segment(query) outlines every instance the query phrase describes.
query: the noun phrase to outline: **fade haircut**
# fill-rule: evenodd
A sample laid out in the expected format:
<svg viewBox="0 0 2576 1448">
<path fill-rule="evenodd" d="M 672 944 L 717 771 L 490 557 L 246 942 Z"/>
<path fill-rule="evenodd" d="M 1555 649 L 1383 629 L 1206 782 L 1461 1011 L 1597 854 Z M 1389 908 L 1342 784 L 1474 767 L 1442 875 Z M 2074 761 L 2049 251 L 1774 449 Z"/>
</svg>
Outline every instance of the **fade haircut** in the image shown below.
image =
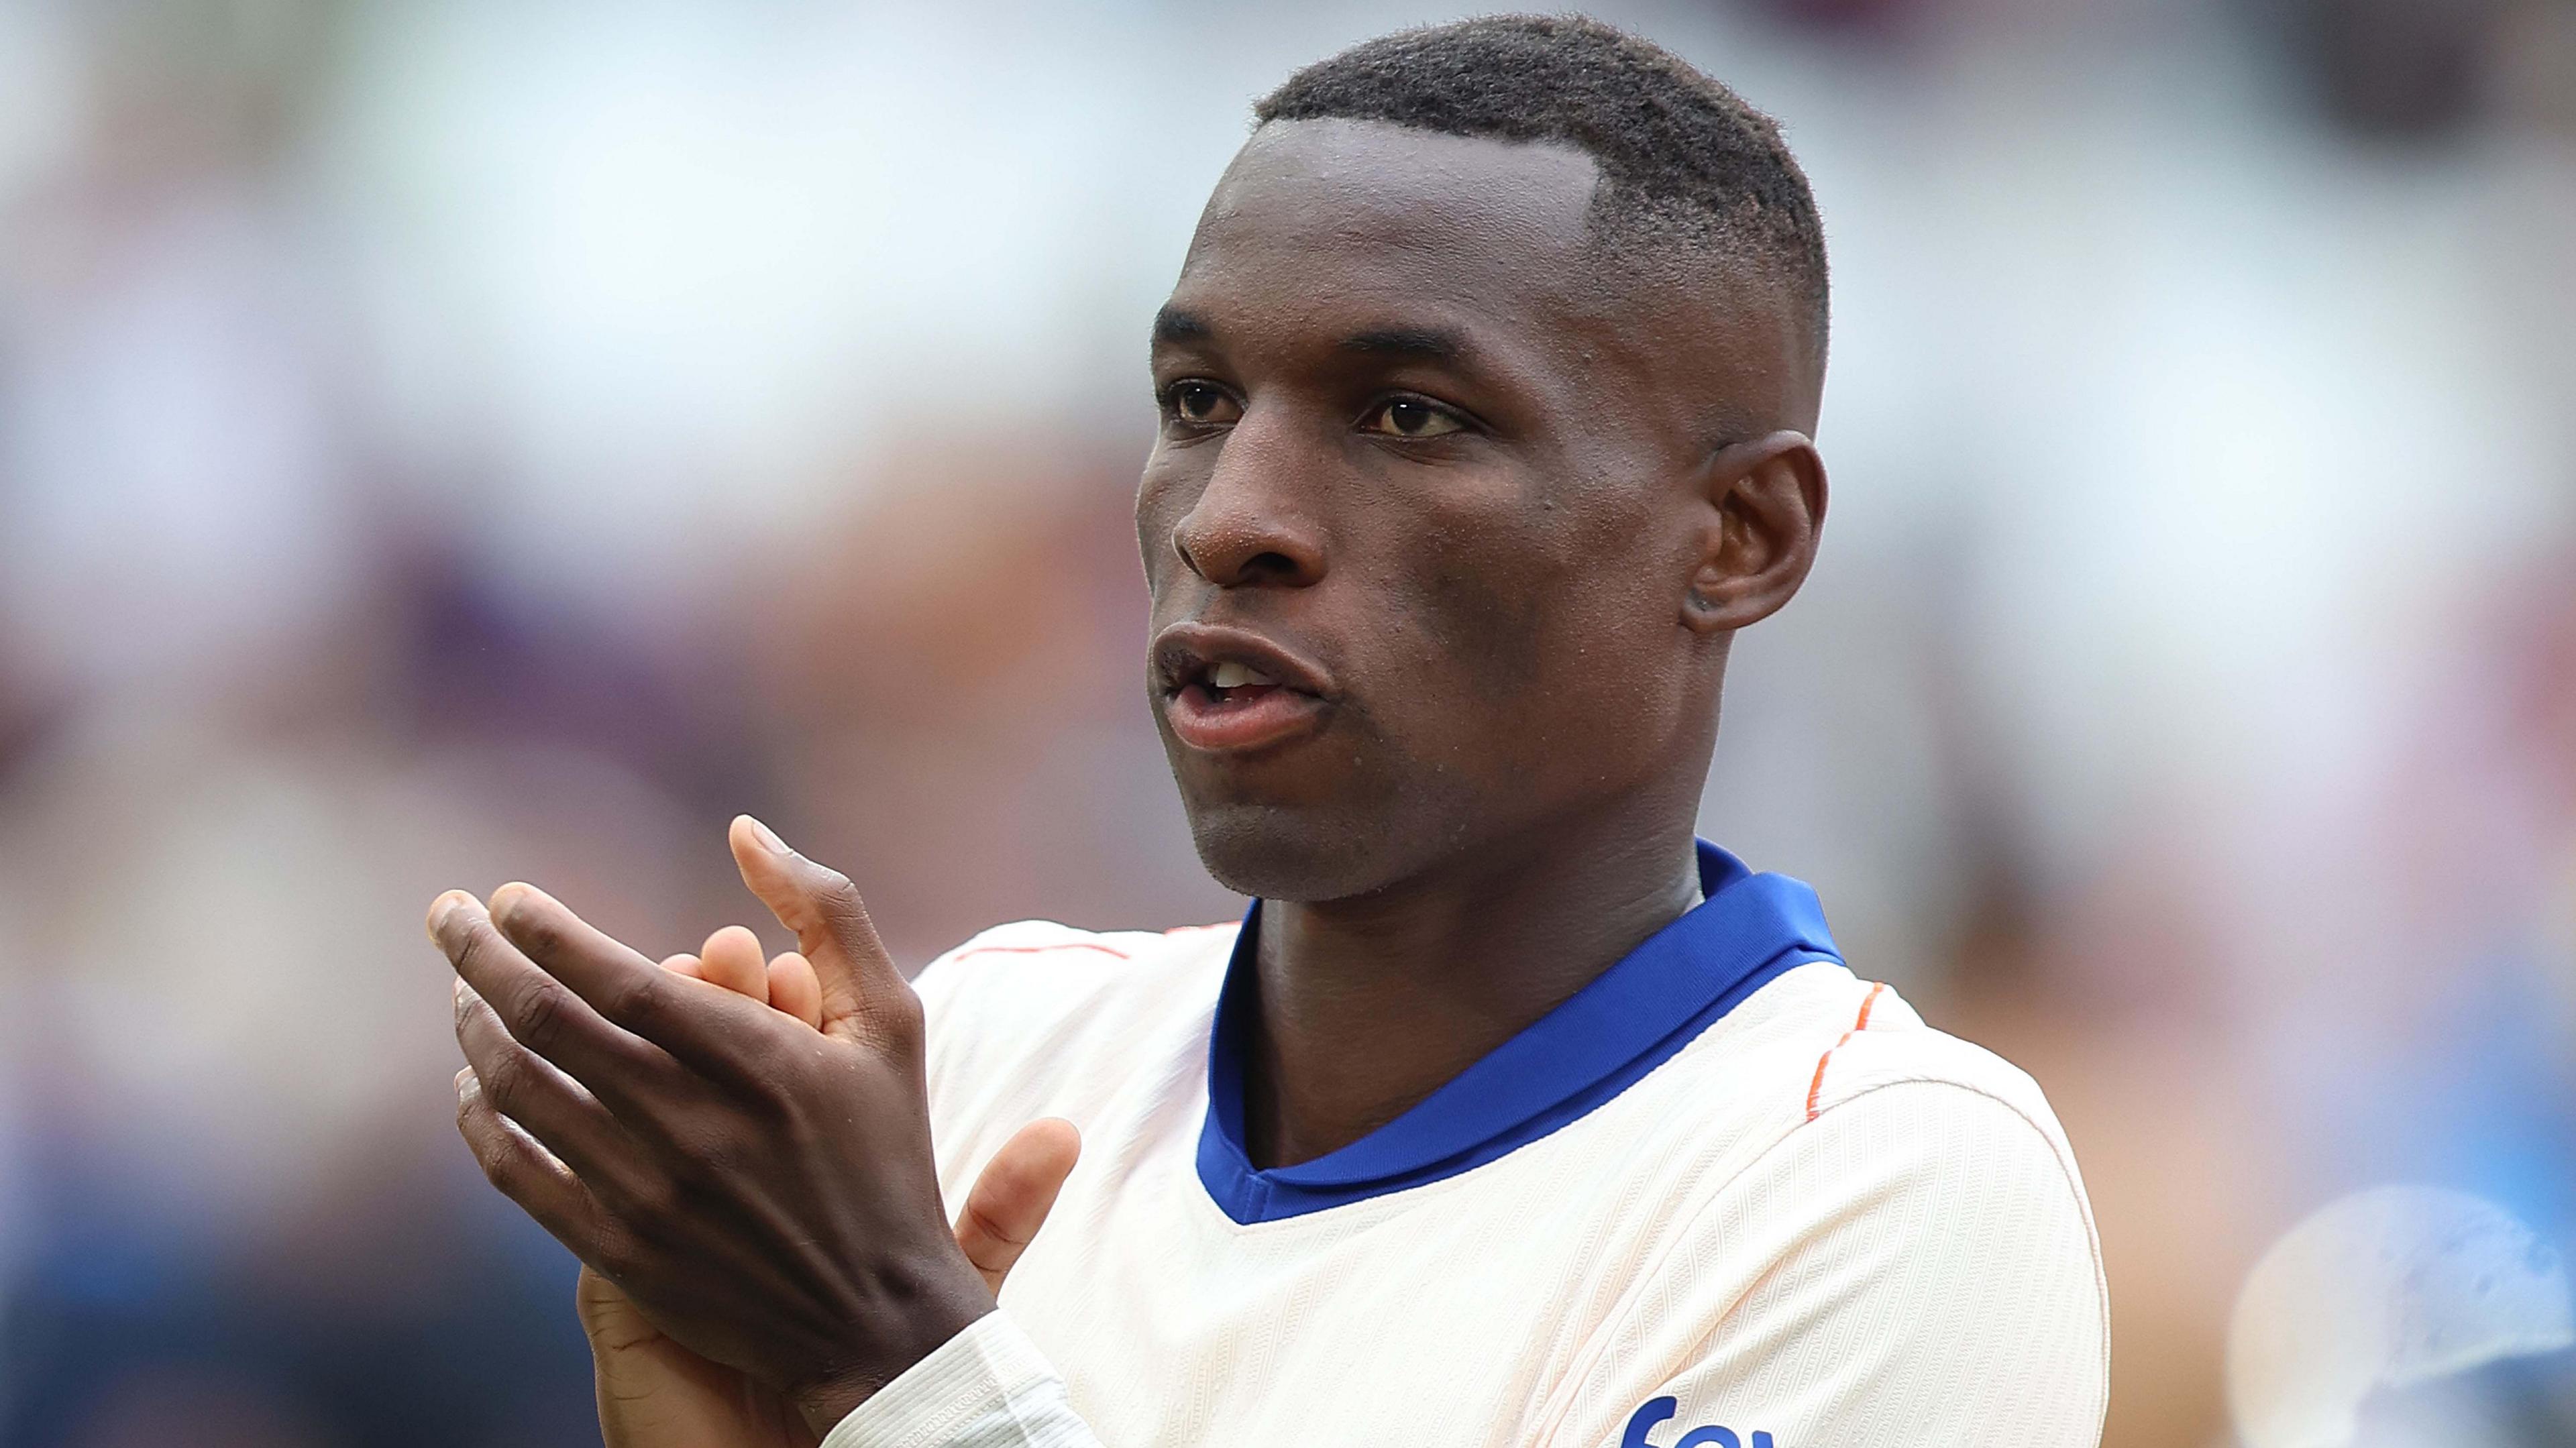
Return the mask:
<svg viewBox="0 0 2576 1448">
<path fill-rule="evenodd" d="M 1587 17 L 1514 15 L 1480 18 L 1395 33 L 1357 45 L 1298 71 L 1254 106 L 1255 123 L 1325 119 L 1387 123 L 1450 135 L 1569 145 L 1590 154 L 1603 176 L 1592 202 L 1591 225 L 1604 252 L 1629 268 L 1653 275 L 1712 263 L 1774 286 L 1808 327 L 1808 363 L 1821 375 L 1829 317 L 1827 266 L 1821 225 L 1806 177 L 1781 138 L 1777 124 L 1723 84 L 1653 43 Z"/>
</svg>

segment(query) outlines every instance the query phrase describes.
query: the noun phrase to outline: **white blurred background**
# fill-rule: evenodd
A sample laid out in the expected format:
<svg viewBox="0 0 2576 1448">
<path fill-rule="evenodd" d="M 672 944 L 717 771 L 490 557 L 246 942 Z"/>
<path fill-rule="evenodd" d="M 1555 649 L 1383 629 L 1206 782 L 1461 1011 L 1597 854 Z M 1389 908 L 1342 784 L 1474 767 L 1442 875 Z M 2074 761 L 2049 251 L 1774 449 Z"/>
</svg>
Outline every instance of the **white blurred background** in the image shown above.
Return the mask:
<svg viewBox="0 0 2576 1448">
<path fill-rule="evenodd" d="M 1009 917 L 1157 926 L 1234 912 L 1193 860 L 1145 710 L 1129 489 L 1151 432 L 1144 329 L 1259 92 L 1344 43 L 1450 12 L 1335 3 L 868 6 L 797 0 L 0 0 L 0 1441 L 12 1445 L 537 1445 L 592 1440 L 567 1259 L 487 1190 L 451 1130 L 445 972 L 415 923 L 436 890 L 533 877 L 640 945 L 676 950 L 749 911 L 723 856 L 722 821 L 748 808 L 853 875 L 908 960 Z M 1742 643 L 1704 832 L 1821 889 L 1856 967 L 2038 1074 L 2064 1115 L 2091 1182 L 2114 1296 L 2113 1448 L 2227 1445 L 2228 1316 L 2257 1257 L 2321 1204 L 2390 1182 L 2473 1194 L 2564 1255 L 2576 1230 L 2576 4 L 2547 0 L 1753 0 L 1598 9 L 1685 54 L 1779 117 L 1816 184 L 1833 254 L 1837 327 L 1822 441 L 1837 491 L 1824 560 L 1804 598 Z M 2456 1445 L 2576 1443 L 2576 1362 L 2520 1357 L 2373 1397 L 2359 1442 Z"/>
</svg>

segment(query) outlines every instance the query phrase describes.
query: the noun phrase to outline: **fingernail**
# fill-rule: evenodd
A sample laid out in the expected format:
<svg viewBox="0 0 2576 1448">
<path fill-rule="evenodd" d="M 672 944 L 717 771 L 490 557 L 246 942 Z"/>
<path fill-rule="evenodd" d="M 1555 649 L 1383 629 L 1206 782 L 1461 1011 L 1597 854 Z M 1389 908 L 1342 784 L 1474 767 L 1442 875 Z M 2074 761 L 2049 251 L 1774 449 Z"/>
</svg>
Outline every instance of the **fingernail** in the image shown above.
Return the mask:
<svg viewBox="0 0 2576 1448">
<path fill-rule="evenodd" d="M 497 923 L 505 923 L 515 915 L 520 904 L 528 897 L 537 893 L 532 886 L 516 881 L 505 884 L 495 891 L 489 900 L 487 908 Z"/>
<path fill-rule="evenodd" d="M 437 941 L 450 916 L 461 906 L 463 891 L 448 891 L 434 900 L 427 917 L 426 930 L 433 942 Z"/>
<path fill-rule="evenodd" d="M 784 841 L 760 820 L 747 814 L 742 817 L 747 823 L 754 838 L 766 850 L 775 855 L 786 855 L 790 852 Z"/>
</svg>

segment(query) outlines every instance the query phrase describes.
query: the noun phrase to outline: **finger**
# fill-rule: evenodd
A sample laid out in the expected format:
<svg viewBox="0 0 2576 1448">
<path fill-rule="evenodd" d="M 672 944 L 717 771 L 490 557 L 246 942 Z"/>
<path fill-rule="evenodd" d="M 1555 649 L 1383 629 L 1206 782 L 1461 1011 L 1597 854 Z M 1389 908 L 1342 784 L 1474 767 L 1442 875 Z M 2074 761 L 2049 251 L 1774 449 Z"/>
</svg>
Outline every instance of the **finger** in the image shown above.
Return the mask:
<svg viewBox="0 0 2576 1448">
<path fill-rule="evenodd" d="M 601 1020 L 620 1033 L 658 1046 L 691 1067 L 732 1080 L 757 1076 L 762 1054 L 771 1040 L 766 1006 L 668 971 L 592 926 L 546 893 L 523 883 L 512 883 L 493 893 L 490 920 L 515 955 L 544 979 L 568 989 L 572 1001 L 560 1013 L 583 1024 Z M 579 1080 L 606 1095 L 604 1087 L 577 1064 L 538 1048 Z M 484 990 L 516 1037 L 521 1034 L 505 999 Z M 623 1117 L 626 1106 L 611 1098 L 609 1106 Z M 541 986 L 524 988 L 544 999 Z"/>
<path fill-rule="evenodd" d="M 492 1108 L 471 1068 L 457 1073 L 458 1128 L 490 1183 L 578 1257 L 591 1260 L 601 1241 L 599 1207 L 573 1173 L 525 1132 Z"/>
<path fill-rule="evenodd" d="M 665 958 L 661 963 L 664 969 L 692 979 L 704 979 L 703 966 L 698 956 L 686 953 L 679 953 Z"/>
<path fill-rule="evenodd" d="M 728 838 L 746 885 L 798 939 L 800 951 L 815 969 L 820 987 L 825 1030 L 869 1029 L 872 1015 L 911 1000 L 910 990 L 879 940 L 857 890 L 846 877 L 793 851 L 765 826 L 746 814 L 734 819 Z"/>
<path fill-rule="evenodd" d="M 1046 1117 L 1028 1124 L 1012 1136 L 981 1171 L 954 1226 L 956 1240 L 995 1294 L 1050 1213 L 1063 1184 L 1079 1157 L 1079 1132 L 1069 1121 Z"/>
<path fill-rule="evenodd" d="M 819 1029 L 822 1024 L 822 1003 L 820 982 L 810 961 L 797 952 L 784 952 L 767 965 L 769 997 L 772 1007 L 798 1018 L 809 1026 Z"/>
<path fill-rule="evenodd" d="M 620 1155 L 622 1133 L 606 1109 L 588 1090 L 511 1037 L 489 1005 L 460 980 L 455 993 L 455 1033 L 484 1103 L 518 1126 L 556 1159 L 588 1182 L 599 1183 Z"/>
<path fill-rule="evenodd" d="M 721 928 L 708 938 L 701 950 L 702 979 L 764 1003 L 770 1002 L 764 952 L 757 937 L 747 928 L 737 925 Z"/>
<path fill-rule="evenodd" d="M 631 1105 L 631 1092 L 653 1075 L 668 1072 L 669 1060 L 650 1044 L 608 1021 L 565 981 L 541 968 L 498 930 L 486 909 L 469 894 L 456 890 L 440 897 L 431 907 L 431 931 L 464 983 L 488 1004 L 510 1037 L 592 1089 L 614 1112 Z M 647 965 L 653 976 L 675 986 L 679 981 Z"/>
</svg>

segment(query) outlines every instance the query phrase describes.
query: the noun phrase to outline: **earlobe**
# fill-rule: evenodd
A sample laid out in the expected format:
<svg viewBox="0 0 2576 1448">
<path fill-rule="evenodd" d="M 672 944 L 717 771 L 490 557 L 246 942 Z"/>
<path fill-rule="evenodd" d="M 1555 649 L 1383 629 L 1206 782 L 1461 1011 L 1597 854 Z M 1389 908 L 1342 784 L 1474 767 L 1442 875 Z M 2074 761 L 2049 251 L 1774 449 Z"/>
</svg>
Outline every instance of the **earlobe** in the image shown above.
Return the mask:
<svg viewBox="0 0 2576 1448">
<path fill-rule="evenodd" d="M 1681 619 L 1683 626 L 1704 635 L 1730 632 L 1753 620 L 1742 615 L 1740 578 L 1731 578 L 1721 570 L 1703 561 L 1685 593 Z"/>
<path fill-rule="evenodd" d="M 1705 509 L 1701 545 L 1684 595 L 1681 623 L 1702 634 L 1728 633 L 1762 620 L 1782 607 L 1803 583 L 1815 556 L 1827 499 L 1824 467 L 1810 439 L 1795 431 L 1780 431 L 1751 442 L 1733 444 L 1712 454 L 1703 468 L 1701 498 Z"/>
</svg>

